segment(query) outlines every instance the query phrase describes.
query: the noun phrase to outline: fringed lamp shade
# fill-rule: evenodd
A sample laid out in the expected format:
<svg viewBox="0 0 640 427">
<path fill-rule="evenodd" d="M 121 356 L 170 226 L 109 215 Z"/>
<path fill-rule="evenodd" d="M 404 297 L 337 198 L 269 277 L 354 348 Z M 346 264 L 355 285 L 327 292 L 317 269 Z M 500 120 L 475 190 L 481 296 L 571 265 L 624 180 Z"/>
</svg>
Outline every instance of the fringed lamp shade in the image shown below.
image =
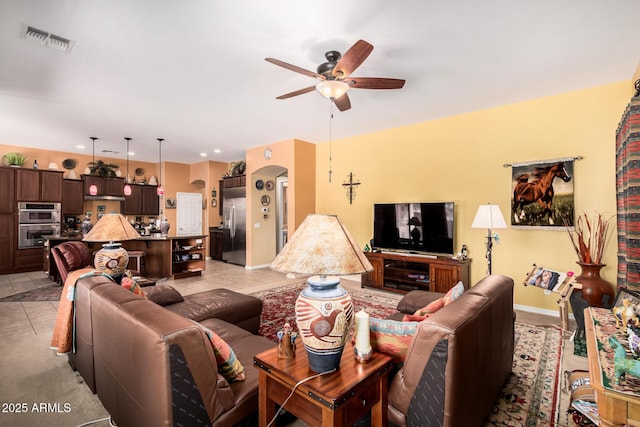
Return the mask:
<svg viewBox="0 0 640 427">
<path fill-rule="evenodd" d="M 104 244 L 102 249 L 96 252 L 94 259 L 94 267 L 110 275 L 118 275 L 124 272 L 127 267 L 129 259 L 127 251 L 117 242 L 135 239 L 140 237 L 139 233 L 126 221 L 125 217 L 118 213 L 110 213 L 103 216 L 83 239 L 83 241 L 92 242 L 109 242 Z"/>
<path fill-rule="evenodd" d="M 374 269 L 337 216 L 331 215 L 308 215 L 270 266 L 273 270 L 314 276 L 307 279 L 308 286 L 300 293 L 296 303 L 296 322 L 308 355 L 310 369 L 316 372 L 326 372 L 338 368 L 348 331 L 353 322 L 353 304 L 346 290 L 339 285 L 340 279 L 332 276 L 361 274 Z"/>
</svg>

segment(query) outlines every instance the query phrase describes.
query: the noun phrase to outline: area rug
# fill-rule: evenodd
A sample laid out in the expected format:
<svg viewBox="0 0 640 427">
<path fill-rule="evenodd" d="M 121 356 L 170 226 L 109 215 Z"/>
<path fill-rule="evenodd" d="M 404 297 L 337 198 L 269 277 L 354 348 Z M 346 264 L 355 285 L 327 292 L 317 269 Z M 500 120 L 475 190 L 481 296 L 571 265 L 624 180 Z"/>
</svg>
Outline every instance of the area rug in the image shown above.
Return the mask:
<svg viewBox="0 0 640 427">
<path fill-rule="evenodd" d="M 259 334 L 276 342 L 276 335 L 286 322 L 295 325 L 295 315 L 294 308 L 296 300 L 301 290 L 306 286 L 305 281 L 289 285 L 255 293 L 251 295 L 260 298 L 263 302 L 263 309 Z M 403 295 L 397 294 L 380 294 L 350 289 L 348 291 L 354 306 L 354 313 L 364 308 L 370 316 L 376 318 L 385 318 L 396 312 L 397 304 Z"/>
<path fill-rule="evenodd" d="M 562 334 L 559 328 L 548 328 L 515 322 L 515 351 L 512 373 L 500 394 L 486 421 L 485 426 L 520 426 L 525 427 L 542 426 L 557 427 L 559 414 L 558 408 L 561 388 L 560 373 L 562 357 Z M 299 293 L 304 287 L 305 283 L 300 283 L 251 294 L 263 300 L 263 312 L 261 320 L 260 334 L 275 341 L 277 331 L 287 322 L 295 324 L 294 304 Z M 384 318 L 395 312 L 397 304 L 402 295 L 384 295 L 350 289 L 349 293 L 353 301 L 356 312 L 364 308 L 373 317 Z"/>
<path fill-rule="evenodd" d="M 15 294 L 0 298 L 0 302 L 31 302 L 52 301 L 56 302 L 59 301 L 63 287 L 56 284 L 48 285 L 31 290 Z"/>
</svg>

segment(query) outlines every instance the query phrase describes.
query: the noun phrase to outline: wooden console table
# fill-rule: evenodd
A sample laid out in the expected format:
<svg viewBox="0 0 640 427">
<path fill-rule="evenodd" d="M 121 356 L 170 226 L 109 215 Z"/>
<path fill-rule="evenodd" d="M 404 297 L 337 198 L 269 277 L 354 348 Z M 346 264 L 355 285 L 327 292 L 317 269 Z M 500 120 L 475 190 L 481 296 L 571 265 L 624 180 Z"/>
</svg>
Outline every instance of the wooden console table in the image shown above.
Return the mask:
<svg viewBox="0 0 640 427">
<path fill-rule="evenodd" d="M 625 425 L 640 426 L 640 395 L 618 392 L 604 386 L 603 381 L 602 369 L 593 318 L 591 308 L 587 308 L 584 312 L 590 380 L 591 384 L 595 391 L 598 410 L 600 418 L 600 425 L 606 427 L 620 427 Z"/>
<path fill-rule="evenodd" d="M 309 425 L 336 426 L 350 426 L 370 410 L 372 427 L 383 427 L 388 425 L 387 415 L 388 407 L 387 397 L 388 377 L 391 366 L 391 358 L 381 353 L 374 352 L 372 357 L 367 363 L 361 364 L 355 360 L 352 343 L 346 343 L 339 369 L 335 372 L 315 378 L 298 386 L 290 400 L 286 404 L 285 409 Z M 276 347 L 254 356 L 254 363 L 259 372 L 259 427 L 265 427 L 276 414 L 276 404 L 281 405 L 287 398 L 296 383 L 317 373 L 309 370 L 307 355 L 301 342 L 297 347 L 295 359 L 278 359 Z"/>
</svg>

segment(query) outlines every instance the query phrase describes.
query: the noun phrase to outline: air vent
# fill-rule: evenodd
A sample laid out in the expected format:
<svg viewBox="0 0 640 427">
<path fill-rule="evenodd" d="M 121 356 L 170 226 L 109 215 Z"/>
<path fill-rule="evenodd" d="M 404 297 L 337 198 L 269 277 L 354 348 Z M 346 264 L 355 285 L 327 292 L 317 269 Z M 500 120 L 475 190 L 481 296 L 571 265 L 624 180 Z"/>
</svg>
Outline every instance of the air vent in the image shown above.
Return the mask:
<svg viewBox="0 0 640 427">
<path fill-rule="evenodd" d="M 75 43 L 75 41 L 53 34 L 46 32 L 46 31 L 29 26 L 23 24 L 21 35 L 24 38 L 31 41 L 58 51 L 69 53 Z"/>
</svg>

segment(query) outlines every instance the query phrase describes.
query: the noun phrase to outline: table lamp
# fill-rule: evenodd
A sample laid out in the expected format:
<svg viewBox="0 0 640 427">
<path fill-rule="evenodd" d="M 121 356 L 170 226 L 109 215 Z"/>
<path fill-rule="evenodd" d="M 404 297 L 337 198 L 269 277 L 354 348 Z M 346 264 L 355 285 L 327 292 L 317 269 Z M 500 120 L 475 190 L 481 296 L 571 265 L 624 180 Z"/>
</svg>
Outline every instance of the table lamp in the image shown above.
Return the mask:
<svg viewBox="0 0 640 427">
<path fill-rule="evenodd" d="M 102 272 L 111 276 L 117 276 L 123 273 L 128 265 L 129 257 L 126 249 L 122 248 L 119 242 L 129 240 L 136 239 L 140 237 L 139 233 L 126 221 L 125 217 L 118 213 L 110 213 L 104 215 L 95 225 L 83 239 L 83 241 L 90 242 L 106 242 L 100 250 L 96 252 L 94 259 L 94 267 Z"/>
<path fill-rule="evenodd" d="M 310 370 L 319 373 L 326 372 L 338 368 L 349 328 L 353 325 L 354 311 L 350 296 L 340 285 L 339 275 L 348 275 L 361 274 L 374 269 L 337 216 L 312 214 L 307 216 L 269 267 L 274 270 L 287 273 L 295 273 L 312 276 L 307 279 L 308 286 L 299 294 L 295 307 L 296 321 L 308 358 Z"/>
<path fill-rule="evenodd" d="M 492 264 L 491 257 L 493 241 L 497 236 L 493 236 L 493 229 L 506 229 L 507 227 L 505 220 L 498 205 L 486 204 L 488 205 L 480 205 L 472 224 L 472 228 L 485 228 L 488 230 L 486 246 L 486 256 L 488 267 L 488 275 L 492 274 Z"/>
</svg>

